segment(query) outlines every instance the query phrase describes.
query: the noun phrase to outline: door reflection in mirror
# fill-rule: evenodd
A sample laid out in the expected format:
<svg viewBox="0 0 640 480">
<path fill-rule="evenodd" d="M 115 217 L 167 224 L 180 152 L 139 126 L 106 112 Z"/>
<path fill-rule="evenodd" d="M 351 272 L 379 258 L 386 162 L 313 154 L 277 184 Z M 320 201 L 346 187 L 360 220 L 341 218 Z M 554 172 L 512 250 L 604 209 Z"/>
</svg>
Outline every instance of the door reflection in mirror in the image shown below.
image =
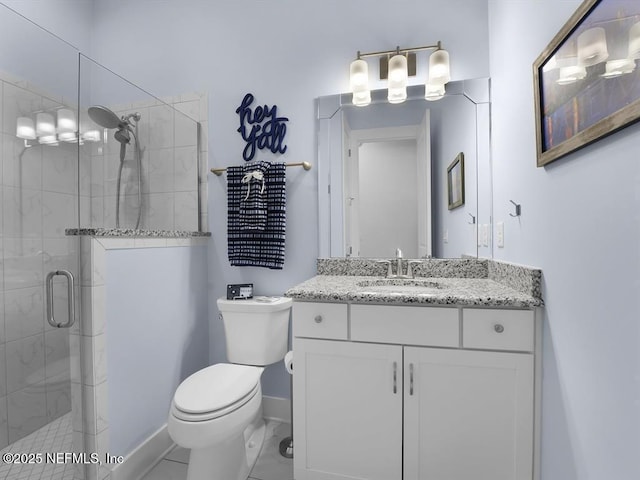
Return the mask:
<svg viewBox="0 0 640 480">
<path fill-rule="evenodd" d="M 358 256 L 363 257 L 391 258 L 396 248 L 402 248 L 407 258 L 456 258 L 464 255 L 477 256 L 479 252 L 477 227 L 480 223 L 491 226 L 491 176 L 489 126 L 489 79 L 451 82 L 444 98 L 437 102 L 424 101 L 424 88 L 409 87 L 410 99 L 400 105 L 390 105 L 382 97 L 384 91 L 373 91 L 373 103 L 366 107 L 354 107 L 345 94 L 318 98 L 318 150 L 320 225 L 320 257 Z M 459 208 L 449 211 L 447 193 L 447 167 L 460 151 L 465 151 L 465 204 Z M 469 222 L 469 215 L 478 219 L 477 223 Z M 490 247 L 481 256 L 490 256 Z"/>
<path fill-rule="evenodd" d="M 347 256 L 376 257 L 385 257 L 400 246 L 408 258 L 426 257 L 431 255 L 431 244 L 430 157 L 429 111 L 426 109 L 422 123 L 417 126 L 398 127 L 351 130 L 347 117 L 342 121 L 345 128 L 344 141 L 347 146 L 347 154 L 344 158 L 345 217 L 345 243 Z"/>
</svg>

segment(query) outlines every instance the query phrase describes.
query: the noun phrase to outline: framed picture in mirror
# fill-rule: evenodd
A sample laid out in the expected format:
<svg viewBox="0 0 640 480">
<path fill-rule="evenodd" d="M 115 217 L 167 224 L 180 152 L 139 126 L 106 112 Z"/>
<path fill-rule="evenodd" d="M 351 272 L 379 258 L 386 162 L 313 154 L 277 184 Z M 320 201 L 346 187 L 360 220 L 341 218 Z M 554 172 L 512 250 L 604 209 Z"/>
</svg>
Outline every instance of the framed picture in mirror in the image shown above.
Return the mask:
<svg viewBox="0 0 640 480">
<path fill-rule="evenodd" d="M 537 166 L 541 167 L 620 129 L 640 119 L 640 70 L 637 66 L 640 55 L 640 1 L 602 0 L 585 0 L 535 61 L 533 65 L 537 147 Z"/>
<path fill-rule="evenodd" d="M 464 155 L 461 151 L 447 169 L 448 210 L 451 210 L 464 205 L 465 201 L 464 160 Z"/>
</svg>

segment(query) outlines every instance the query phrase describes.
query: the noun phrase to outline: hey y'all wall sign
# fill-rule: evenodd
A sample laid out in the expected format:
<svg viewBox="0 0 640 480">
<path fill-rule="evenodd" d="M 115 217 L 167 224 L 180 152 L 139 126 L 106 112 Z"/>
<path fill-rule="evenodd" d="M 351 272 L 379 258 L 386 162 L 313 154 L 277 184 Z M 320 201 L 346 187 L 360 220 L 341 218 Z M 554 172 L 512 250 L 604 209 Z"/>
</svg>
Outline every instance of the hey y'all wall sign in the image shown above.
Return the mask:
<svg viewBox="0 0 640 480">
<path fill-rule="evenodd" d="M 239 132 L 246 144 L 243 150 L 243 157 L 245 161 L 249 161 L 253 159 L 257 149 L 268 149 L 273 153 L 286 153 L 287 147 L 284 143 L 284 138 L 286 134 L 286 123 L 289 119 L 286 117 L 278 117 L 277 109 L 276 105 L 270 106 L 266 105 L 261 106 L 251 107 L 255 97 L 250 93 L 247 93 L 244 97 L 236 112 L 239 116 L 239 128 L 236 130 Z"/>
</svg>

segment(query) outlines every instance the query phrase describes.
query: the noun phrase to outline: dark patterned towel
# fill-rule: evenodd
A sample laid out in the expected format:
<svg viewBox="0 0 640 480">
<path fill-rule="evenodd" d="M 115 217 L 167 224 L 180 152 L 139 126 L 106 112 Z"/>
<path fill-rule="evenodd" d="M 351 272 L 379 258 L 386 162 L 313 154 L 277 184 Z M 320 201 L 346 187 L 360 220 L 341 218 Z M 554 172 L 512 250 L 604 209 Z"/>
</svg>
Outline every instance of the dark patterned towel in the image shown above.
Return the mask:
<svg viewBox="0 0 640 480">
<path fill-rule="evenodd" d="M 284 163 L 273 163 L 264 173 L 265 188 L 263 194 L 265 198 L 267 212 L 264 230 L 246 230 L 241 228 L 240 213 L 240 204 L 246 193 L 246 186 L 241 183 L 246 171 L 244 166 L 227 167 L 228 197 L 228 252 L 229 260 L 232 266 L 256 266 L 274 269 L 282 269 L 284 262 L 285 246 L 286 204 L 285 174 L 286 168 Z M 252 189 L 257 187 L 252 184 Z"/>
<path fill-rule="evenodd" d="M 271 162 L 259 161 L 244 165 L 244 175 L 241 181 L 243 183 L 239 211 L 240 228 L 244 230 L 257 230 L 262 231 L 265 229 L 267 218 L 266 187 L 264 175 L 271 165 Z"/>
</svg>

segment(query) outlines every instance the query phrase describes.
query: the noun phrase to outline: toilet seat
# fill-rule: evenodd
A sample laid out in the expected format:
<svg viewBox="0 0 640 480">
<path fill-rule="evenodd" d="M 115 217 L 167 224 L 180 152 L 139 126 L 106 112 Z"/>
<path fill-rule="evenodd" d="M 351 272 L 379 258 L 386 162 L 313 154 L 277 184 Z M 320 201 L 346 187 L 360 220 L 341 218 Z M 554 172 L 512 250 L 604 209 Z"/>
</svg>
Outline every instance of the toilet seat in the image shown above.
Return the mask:
<svg viewBox="0 0 640 480">
<path fill-rule="evenodd" d="M 240 408 L 254 397 L 260 388 L 260 379 L 263 369 L 262 367 L 221 363 L 206 368 L 195 373 L 182 382 L 176 391 L 172 404 L 171 411 L 175 417 L 185 421 L 194 422 L 206 421 L 226 415 Z"/>
</svg>

